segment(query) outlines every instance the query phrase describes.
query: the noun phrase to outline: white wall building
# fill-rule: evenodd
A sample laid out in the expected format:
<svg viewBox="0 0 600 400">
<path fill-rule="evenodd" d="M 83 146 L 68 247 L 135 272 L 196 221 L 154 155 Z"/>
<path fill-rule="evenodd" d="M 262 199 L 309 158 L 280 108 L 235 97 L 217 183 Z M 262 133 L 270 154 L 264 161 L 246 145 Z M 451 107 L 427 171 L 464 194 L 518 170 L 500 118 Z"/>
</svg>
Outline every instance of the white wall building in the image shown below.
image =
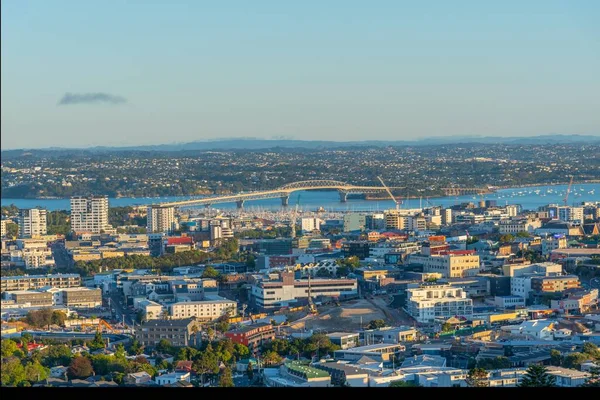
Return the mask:
<svg viewBox="0 0 600 400">
<path fill-rule="evenodd" d="M 231 316 L 237 315 L 237 303 L 229 300 L 208 300 L 204 301 L 195 301 L 174 303 L 169 305 L 169 313 L 173 319 L 181 319 L 195 317 L 200 321 L 212 321 L 224 315 L 229 311 Z"/>
<path fill-rule="evenodd" d="M 47 210 L 39 208 L 33 208 L 31 209 L 20 209 L 18 220 L 19 230 L 18 234 L 20 238 L 29 238 L 44 235 L 47 233 Z"/>
<path fill-rule="evenodd" d="M 462 288 L 458 288 L 447 285 L 423 285 L 418 288 L 412 288 L 406 289 L 407 295 L 407 304 L 406 311 L 419 322 L 431 322 L 438 318 L 447 318 L 455 316 L 463 316 L 467 318 L 471 318 L 473 314 L 473 304 L 471 299 L 467 298 L 466 292 Z"/>
<path fill-rule="evenodd" d="M 109 205 L 108 196 L 75 196 L 70 198 L 71 212 L 71 227 L 72 231 L 77 232 L 100 233 L 105 232 L 109 233 L 115 231 L 113 227 L 109 225 L 108 214 Z"/>
<path fill-rule="evenodd" d="M 25 267 L 26 269 L 43 267 L 46 266 L 55 266 L 55 261 L 52 255 L 52 251 L 47 248 L 32 248 L 34 249 L 12 250 L 10 253 L 10 257 L 11 261 L 17 264 Z"/>
<path fill-rule="evenodd" d="M 319 218 L 315 218 L 312 217 L 308 218 L 302 218 L 301 221 L 301 227 L 302 231 L 306 232 L 310 232 L 314 230 L 320 230 L 320 226 L 322 222 L 324 221 Z"/>
<path fill-rule="evenodd" d="M 159 233 L 164 232 L 169 233 L 178 229 L 178 225 L 175 213 L 175 207 L 170 206 L 152 205 L 147 208 L 147 231 L 150 233 Z"/>
</svg>

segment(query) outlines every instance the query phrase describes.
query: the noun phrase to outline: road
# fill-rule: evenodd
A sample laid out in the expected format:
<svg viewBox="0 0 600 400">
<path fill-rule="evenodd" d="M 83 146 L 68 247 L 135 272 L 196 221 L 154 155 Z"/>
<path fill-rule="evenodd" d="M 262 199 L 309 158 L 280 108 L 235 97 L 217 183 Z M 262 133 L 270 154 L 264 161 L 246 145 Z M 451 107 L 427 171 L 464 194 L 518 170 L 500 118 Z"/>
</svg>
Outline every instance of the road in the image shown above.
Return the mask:
<svg viewBox="0 0 600 400">
<path fill-rule="evenodd" d="M 74 267 L 74 262 L 68 253 L 65 247 L 64 241 L 59 240 L 52 243 L 51 246 L 52 254 L 55 261 L 56 267 L 59 269 L 68 269 Z"/>
<path fill-rule="evenodd" d="M 113 314 L 115 320 L 119 322 L 123 322 L 123 316 L 125 316 L 125 324 L 129 326 L 133 325 L 135 313 L 128 309 L 124 302 L 124 296 L 116 291 L 112 291 L 109 296 L 110 302 L 110 308 L 116 310 Z"/>
</svg>

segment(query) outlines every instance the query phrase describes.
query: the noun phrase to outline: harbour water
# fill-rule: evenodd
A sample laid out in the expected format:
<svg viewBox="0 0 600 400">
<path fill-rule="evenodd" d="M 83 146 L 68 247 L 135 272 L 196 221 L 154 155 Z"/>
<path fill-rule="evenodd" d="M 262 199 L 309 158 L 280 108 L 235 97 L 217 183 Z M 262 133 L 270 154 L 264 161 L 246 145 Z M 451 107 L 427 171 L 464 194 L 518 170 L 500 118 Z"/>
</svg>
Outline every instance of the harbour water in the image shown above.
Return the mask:
<svg viewBox="0 0 600 400">
<path fill-rule="evenodd" d="M 466 202 L 477 202 L 481 200 L 496 200 L 498 205 L 513 204 L 520 204 L 524 210 L 535 210 L 541 206 L 554 203 L 563 204 L 563 199 L 568 185 L 557 185 L 555 186 L 536 186 L 521 188 L 500 189 L 496 192 L 482 196 L 476 195 L 469 195 L 450 197 L 422 198 L 413 198 L 402 201 L 401 208 L 414 208 L 430 206 L 440 206 L 445 207 Z M 315 210 L 321 206 L 328 211 L 381 211 L 395 207 L 393 200 L 377 200 L 349 199 L 344 203 L 340 203 L 337 191 L 300 191 L 290 194 L 289 205 L 294 207 L 297 203 L 300 210 Z M 43 207 L 49 210 L 70 210 L 69 199 L 19 199 L 1 198 L 1 206 L 13 204 L 19 208 Z M 568 205 L 579 204 L 583 202 L 600 202 L 600 183 L 591 183 L 587 184 L 573 184 L 568 201 Z M 191 199 L 193 197 L 162 197 L 158 198 L 109 198 L 110 207 L 147 205 L 156 203 Z M 244 208 L 249 211 L 256 210 L 279 210 L 282 206 L 279 198 L 245 202 Z M 213 204 L 214 209 L 228 210 L 236 208 L 236 203 Z"/>
</svg>

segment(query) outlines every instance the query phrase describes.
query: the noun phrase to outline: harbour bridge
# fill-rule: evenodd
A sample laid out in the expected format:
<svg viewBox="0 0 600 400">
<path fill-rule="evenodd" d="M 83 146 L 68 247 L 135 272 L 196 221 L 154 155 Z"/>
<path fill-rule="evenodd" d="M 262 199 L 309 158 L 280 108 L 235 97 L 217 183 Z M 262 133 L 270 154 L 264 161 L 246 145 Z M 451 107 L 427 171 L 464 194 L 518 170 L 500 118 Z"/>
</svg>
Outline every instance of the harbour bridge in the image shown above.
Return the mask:
<svg viewBox="0 0 600 400">
<path fill-rule="evenodd" d="M 159 206 L 166 207 L 186 207 L 203 205 L 207 207 L 215 204 L 230 203 L 236 202 L 238 208 L 243 208 L 245 201 L 275 198 L 280 198 L 283 206 L 289 205 L 289 197 L 292 192 L 310 190 L 337 190 L 340 196 L 340 202 L 346 202 L 348 194 L 353 193 L 372 194 L 386 191 L 386 188 L 382 186 L 358 186 L 343 182 L 332 180 L 310 180 L 287 184 L 277 189 L 245 193 L 241 193 L 233 195 L 208 197 L 171 202 L 160 203 Z M 390 187 L 390 189 L 401 189 L 405 187 Z"/>
</svg>

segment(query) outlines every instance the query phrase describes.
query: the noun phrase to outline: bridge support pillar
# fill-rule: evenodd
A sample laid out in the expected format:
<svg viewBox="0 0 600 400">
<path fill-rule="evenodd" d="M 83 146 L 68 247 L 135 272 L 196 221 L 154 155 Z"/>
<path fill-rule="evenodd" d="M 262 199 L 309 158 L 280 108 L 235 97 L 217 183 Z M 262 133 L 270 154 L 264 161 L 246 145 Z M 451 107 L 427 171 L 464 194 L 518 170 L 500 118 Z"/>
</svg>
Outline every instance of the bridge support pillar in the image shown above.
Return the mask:
<svg viewBox="0 0 600 400">
<path fill-rule="evenodd" d="M 289 195 L 287 196 L 282 196 L 281 199 L 282 206 L 288 206 L 289 204 Z"/>
<path fill-rule="evenodd" d="M 340 201 L 341 202 L 345 202 L 347 201 L 347 197 L 348 193 L 343 191 L 339 191 Z"/>
<path fill-rule="evenodd" d="M 211 207 L 211 204 L 206 204 L 203 206 L 207 209 Z"/>
<path fill-rule="evenodd" d="M 236 201 L 237 208 L 239 209 L 243 208 L 244 204 L 245 201 L 243 200 L 240 200 Z"/>
</svg>

